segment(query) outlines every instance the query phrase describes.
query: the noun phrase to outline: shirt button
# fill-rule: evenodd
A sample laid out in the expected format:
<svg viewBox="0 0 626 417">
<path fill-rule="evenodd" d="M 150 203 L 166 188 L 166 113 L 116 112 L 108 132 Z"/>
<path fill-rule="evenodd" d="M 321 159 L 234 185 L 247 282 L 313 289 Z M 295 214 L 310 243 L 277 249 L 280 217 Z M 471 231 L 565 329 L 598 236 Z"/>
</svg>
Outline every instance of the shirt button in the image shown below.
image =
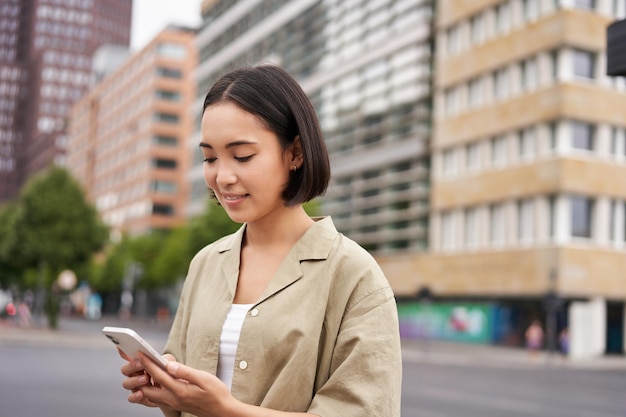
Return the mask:
<svg viewBox="0 0 626 417">
<path fill-rule="evenodd" d="M 239 368 L 243 370 L 245 370 L 246 369 L 248 365 L 246 361 L 244 360 L 243 360 L 239 362 Z"/>
<path fill-rule="evenodd" d="M 255 309 L 251 310 L 250 314 L 252 317 L 256 317 L 259 313 L 259 310 L 257 308 L 253 308 Z"/>
</svg>

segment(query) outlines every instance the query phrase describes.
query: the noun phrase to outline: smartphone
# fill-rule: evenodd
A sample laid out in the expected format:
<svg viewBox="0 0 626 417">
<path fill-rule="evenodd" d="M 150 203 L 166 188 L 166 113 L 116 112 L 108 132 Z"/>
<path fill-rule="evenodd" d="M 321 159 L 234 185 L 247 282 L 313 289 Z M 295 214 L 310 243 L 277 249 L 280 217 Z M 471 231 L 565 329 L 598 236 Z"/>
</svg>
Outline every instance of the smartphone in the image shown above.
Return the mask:
<svg viewBox="0 0 626 417">
<path fill-rule="evenodd" d="M 138 352 L 140 351 L 150 358 L 164 369 L 166 368 L 167 362 L 158 352 L 137 333 L 133 330 L 129 328 L 113 327 L 106 326 L 102 329 L 102 333 L 130 358 L 135 358 Z"/>
</svg>

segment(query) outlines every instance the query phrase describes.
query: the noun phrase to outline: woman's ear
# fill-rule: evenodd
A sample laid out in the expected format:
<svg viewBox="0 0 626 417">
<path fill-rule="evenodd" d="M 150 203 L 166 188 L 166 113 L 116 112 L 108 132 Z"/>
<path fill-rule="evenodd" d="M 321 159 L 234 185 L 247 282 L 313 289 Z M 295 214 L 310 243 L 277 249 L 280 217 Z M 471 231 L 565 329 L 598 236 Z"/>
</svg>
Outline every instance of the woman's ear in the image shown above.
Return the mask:
<svg viewBox="0 0 626 417">
<path fill-rule="evenodd" d="M 299 168 L 303 165 L 303 156 L 301 139 L 298 134 L 295 138 L 293 144 L 292 142 L 290 152 L 291 156 L 290 160 L 290 164 Z"/>
</svg>

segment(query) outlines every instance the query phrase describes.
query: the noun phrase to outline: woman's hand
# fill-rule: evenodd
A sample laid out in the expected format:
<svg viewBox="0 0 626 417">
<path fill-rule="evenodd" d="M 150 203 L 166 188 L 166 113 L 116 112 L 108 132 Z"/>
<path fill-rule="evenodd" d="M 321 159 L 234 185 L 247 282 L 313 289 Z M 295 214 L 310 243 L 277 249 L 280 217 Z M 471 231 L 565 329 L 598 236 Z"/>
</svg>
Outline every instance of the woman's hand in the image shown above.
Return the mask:
<svg viewBox="0 0 626 417">
<path fill-rule="evenodd" d="M 155 382 L 151 377 L 140 360 L 128 357 L 125 353 L 120 350 L 118 350 L 121 357 L 128 362 L 121 367 L 121 372 L 126 378 L 122 383 L 123 387 L 131 392 L 128 397 L 129 402 L 135 403 L 150 407 L 156 407 L 160 405 L 151 402 L 141 395 L 140 388 L 146 386 L 154 386 Z M 178 415 L 179 413 L 173 410 L 161 408 L 165 415 Z M 176 358 L 170 354 L 165 354 L 164 357 L 168 362 L 175 362 Z M 147 357 L 145 361 L 150 361 Z"/>
<path fill-rule="evenodd" d="M 215 376 L 207 372 L 197 370 L 179 363 L 168 357 L 167 371 L 161 368 L 144 355 L 139 354 L 139 364 L 128 364 L 124 370 L 130 374 L 125 382 L 124 387 L 134 392 L 129 395 L 129 401 L 150 406 L 158 406 L 164 409 L 184 411 L 199 416 L 209 417 L 214 416 L 233 415 L 234 408 L 241 404 L 230 393 L 226 385 Z M 139 369 L 153 377 L 150 384 L 141 375 L 135 376 Z"/>
</svg>

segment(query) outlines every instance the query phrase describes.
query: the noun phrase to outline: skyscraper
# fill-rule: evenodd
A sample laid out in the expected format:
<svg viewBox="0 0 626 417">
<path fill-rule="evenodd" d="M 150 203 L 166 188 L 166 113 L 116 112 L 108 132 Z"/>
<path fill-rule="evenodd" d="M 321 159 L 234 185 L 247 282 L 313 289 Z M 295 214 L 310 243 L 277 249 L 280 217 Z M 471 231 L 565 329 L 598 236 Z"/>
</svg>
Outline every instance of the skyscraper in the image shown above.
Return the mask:
<svg viewBox="0 0 626 417">
<path fill-rule="evenodd" d="M 92 55 L 99 46 L 106 44 L 129 45 L 132 7 L 132 0 L 3 0 L 0 6 L 0 202 L 14 198 L 25 181 L 33 174 L 53 164 L 64 164 L 67 144 L 67 122 L 71 105 L 82 96 L 89 86 Z"/>
</svg>

